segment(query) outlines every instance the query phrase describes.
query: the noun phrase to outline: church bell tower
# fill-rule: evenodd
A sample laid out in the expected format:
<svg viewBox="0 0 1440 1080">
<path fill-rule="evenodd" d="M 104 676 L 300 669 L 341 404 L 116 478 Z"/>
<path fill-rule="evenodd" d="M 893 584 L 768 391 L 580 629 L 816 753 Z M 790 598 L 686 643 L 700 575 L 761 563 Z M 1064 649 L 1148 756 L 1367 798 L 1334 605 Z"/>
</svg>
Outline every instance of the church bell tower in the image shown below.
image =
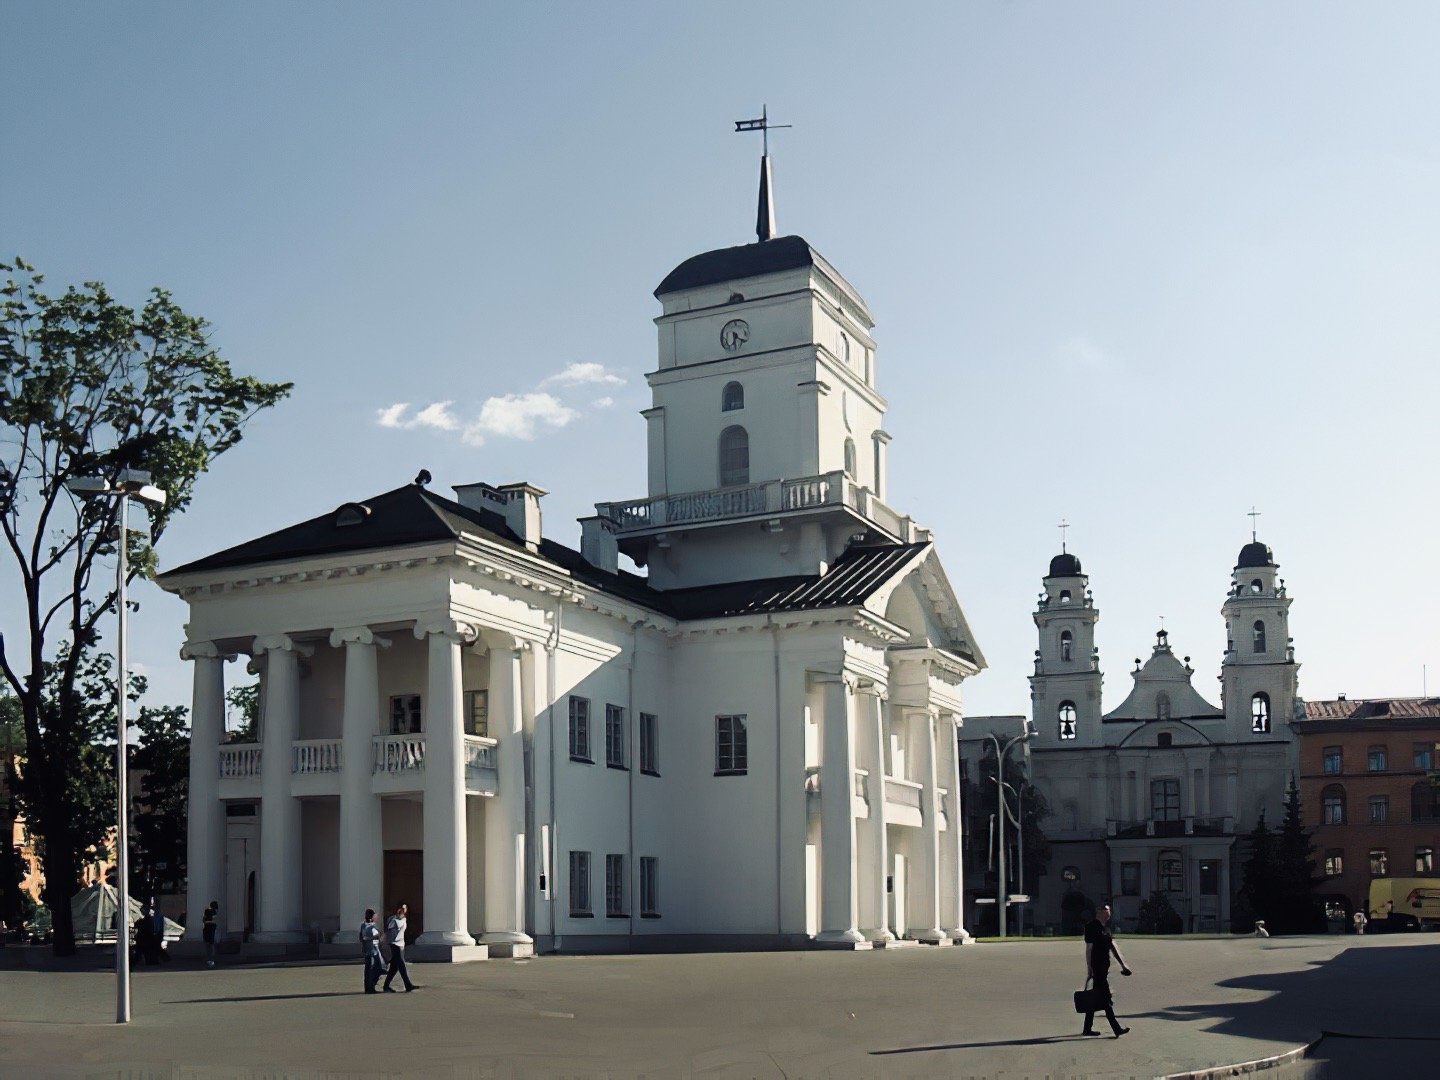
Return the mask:
<svg viewBox="0 0 1440 1080">
<path fill-rule="evenodd" d="M 1288 615 L 1291 602 L 1270 548 L 1252 535 L 1252 541 L 1241 549 L 1232 574 L 1231 586 L 1221 610 L 1227 627 L 1227 646 L 1221 676 L 1223 702 L 1228 727 L 1235 740 L 1290 738 L 1288 723 L 1293 717 L 1299 673 L 1288 628 Z"/>
<path fill-rule="evenodd" d="M 1034 674 L 1031 678 L 1032 717 L 1047 746 L 1068 747 L 1094 747 L 1104 743 L 1100 726 L 1102 678 L 1094 632 L 1099 615 L 1079 559 L 1064 550 L 1050 562 L 1034 617 L 1038 635 Z"/>
</svg>

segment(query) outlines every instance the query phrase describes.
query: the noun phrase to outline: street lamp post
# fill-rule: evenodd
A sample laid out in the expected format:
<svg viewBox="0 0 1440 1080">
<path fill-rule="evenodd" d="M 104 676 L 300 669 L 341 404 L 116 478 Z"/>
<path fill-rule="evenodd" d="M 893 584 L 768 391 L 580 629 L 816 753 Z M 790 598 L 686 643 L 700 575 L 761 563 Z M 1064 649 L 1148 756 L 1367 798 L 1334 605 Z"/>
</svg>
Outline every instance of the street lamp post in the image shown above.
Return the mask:
<svg viewBox="0 0 1440 1080">
<path fill-rule="evenodd" d="M 999 875 L 996 898 L 999 937 L 1007 937 L 1008 889 L 1004 833 L 1006 818 L 1010 815 L 1004 792 L 1005 786 L 1003 777 L 1005 757 L 1015 745 L 1025 742 L 1039 734 L 1032 721 L 1026 721 L 1025 730 L 1002 745 L 998 736 L 988 732 L 988 737 L 995 743 L 997 758 L 997 798 L 1001 806 L 997 818 L 998 827 Z M 1023 831 L 1019 831 L 1019 821 L 1016 826 L 1021 845 L 1021 865 L 1023 869 Z"/>
<path fill-rule="evenodd" d="M 104 478 L 88 477 L 73 478 L 65 484 L 69 491 L 82 499 L 111 498 L 118 500 L 119 521 L 117 571 L 118 621 L 117 657 L 117 816 L 116 859 L 118 898 L 116 920 L 117 1023 L 127 1023 L 131 1020 L 130 999 L 130 925 L 128 868 L 127 701 L 128 665 L 127 647 L 128 509 L 132 497 L 147 506 L 157 508 L 165 505 L 166 493 L 150 483 L 150 474 L 132 470 L 122 471 L 113 484 Z"/>
</svg>

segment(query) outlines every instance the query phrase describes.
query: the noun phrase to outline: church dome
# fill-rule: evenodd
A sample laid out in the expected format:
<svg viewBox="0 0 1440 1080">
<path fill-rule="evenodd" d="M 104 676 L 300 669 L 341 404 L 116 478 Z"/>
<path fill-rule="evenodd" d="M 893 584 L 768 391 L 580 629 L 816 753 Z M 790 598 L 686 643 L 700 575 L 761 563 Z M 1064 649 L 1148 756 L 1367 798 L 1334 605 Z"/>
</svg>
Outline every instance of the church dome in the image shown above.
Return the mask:
<svg viewBox="0 0 1440 1080">
<path fill-rule="evenodd" d="M 1069 553 L 1062 553 L 1051 560 L 1047 577 L 1073 577 L 1082 575 L 1082 569 L 1081 564 L 1077 557 Z"/>
<path fill-rule="evenodd" d="M 687 259 L 672 270 L 654 291 L 657 297 L 673 292 L 814 265 L 818 255 L 802 237 L 791 235 L 760 242 L 709 251 Z"/>
<path fill-rule="evenodd" d="M 1272 567 L 1276 566 L 1271 549 L 1266 545 L 1256 540 L 1245 545 L 1241 550 L 1237 559 L 1236 570 L 1245 569 Z"/>
</svg>

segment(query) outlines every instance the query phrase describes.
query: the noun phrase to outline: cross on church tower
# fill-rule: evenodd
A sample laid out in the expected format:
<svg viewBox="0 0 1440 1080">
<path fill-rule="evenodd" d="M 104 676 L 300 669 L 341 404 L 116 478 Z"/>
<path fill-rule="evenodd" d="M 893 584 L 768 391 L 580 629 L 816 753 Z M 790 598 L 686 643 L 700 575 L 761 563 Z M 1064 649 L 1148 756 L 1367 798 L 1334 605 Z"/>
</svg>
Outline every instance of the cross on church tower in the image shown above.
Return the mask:
<svg viewBox="0 0 1440 1080">
<path fill-rule="evenodd" d="M 1252 505 L 1252 509 L 1247 514 L 1252 520 L 1252 542 L 1258 540 L 1256 519 L 1262 514 Z"/>
<path fill-rule="evenodd" d="M 770 157 L 768 151 L 768 131 L 772 129 L 786 129 L 793 125 L 771 124 L 768 120 L 767 108 L 762 104 L 762 116 L 757 119 L 735 121 L 736 133 L 758 131 L 762 132 L 762 157 L 756 231 L 758 241 L 762 242 L 773 239 L 776 231 L 771 179 Z"/>
<path fill-rule="evenodd" d="M 1057 526 L 1061 533 L 1062 543 L 1062 554 L 1067 553 L 1066 538 L 1066 532 L 1070 526 L 1064 518 Z"/>
</svg>

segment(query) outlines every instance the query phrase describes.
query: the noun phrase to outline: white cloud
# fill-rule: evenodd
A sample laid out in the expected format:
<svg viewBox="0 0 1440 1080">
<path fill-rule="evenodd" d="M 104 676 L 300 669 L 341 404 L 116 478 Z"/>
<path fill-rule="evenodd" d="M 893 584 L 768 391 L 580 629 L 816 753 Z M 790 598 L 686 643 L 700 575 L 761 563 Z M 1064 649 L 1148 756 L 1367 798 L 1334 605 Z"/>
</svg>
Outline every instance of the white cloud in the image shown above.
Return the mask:
<svg viewBox="0 0 1440 1080">
<path fill-rule="evenodd" d="M 452 431 L 459 427 L 458 421 L 450 410 L 453 401 L 442 401 L 429 404 L 407 420 L 405 415 L 409 407 L 409 403 L 399 403 L 377 410 L 377 422 L 380 426 L 397 429 L 411 429 L 419 427 L 431 428 L 444 431 Z"/>
<path fill-rule="evenodd" d="M 1066 340 L 1059 345 L 1056 351 L 1057 358 L 1063 366 L 1078 370 L 1092 372 L 1108 370 L 1119 366 L 1118 358 L 1112 353 L 1092 340 L 1082 335 L 1077 335 Z"/>
<path fill-rule="evenodd" d="M 535 439 L 537 427 L 563 428 L 579 417 L 578 412 L 562 403 L 548 393 L 536 392 L 488 398 L 483 404 L 478 418 L 463 431 L 463 441 L 472 446 L 483 445 L 486 437 L 514 438 L 529 441 Z"/>
<path fill-rule="evenodd" d="M 573 386 L 589 384 L 623 385 L 625 380 L 606 369 L 602 364 L 593 362 L 576 362 L 570 364 L 561 371 L 544 379 L 539 385 L 543 387 L 554 385 L 565 386 Z"/>
<path fill-rule="evenodd" d="M 592 407 L 599 409 L 611 408 L 615 403 L 614 398 L 609 396 L 604 396 L 592 401 Z"/>
</svg>

